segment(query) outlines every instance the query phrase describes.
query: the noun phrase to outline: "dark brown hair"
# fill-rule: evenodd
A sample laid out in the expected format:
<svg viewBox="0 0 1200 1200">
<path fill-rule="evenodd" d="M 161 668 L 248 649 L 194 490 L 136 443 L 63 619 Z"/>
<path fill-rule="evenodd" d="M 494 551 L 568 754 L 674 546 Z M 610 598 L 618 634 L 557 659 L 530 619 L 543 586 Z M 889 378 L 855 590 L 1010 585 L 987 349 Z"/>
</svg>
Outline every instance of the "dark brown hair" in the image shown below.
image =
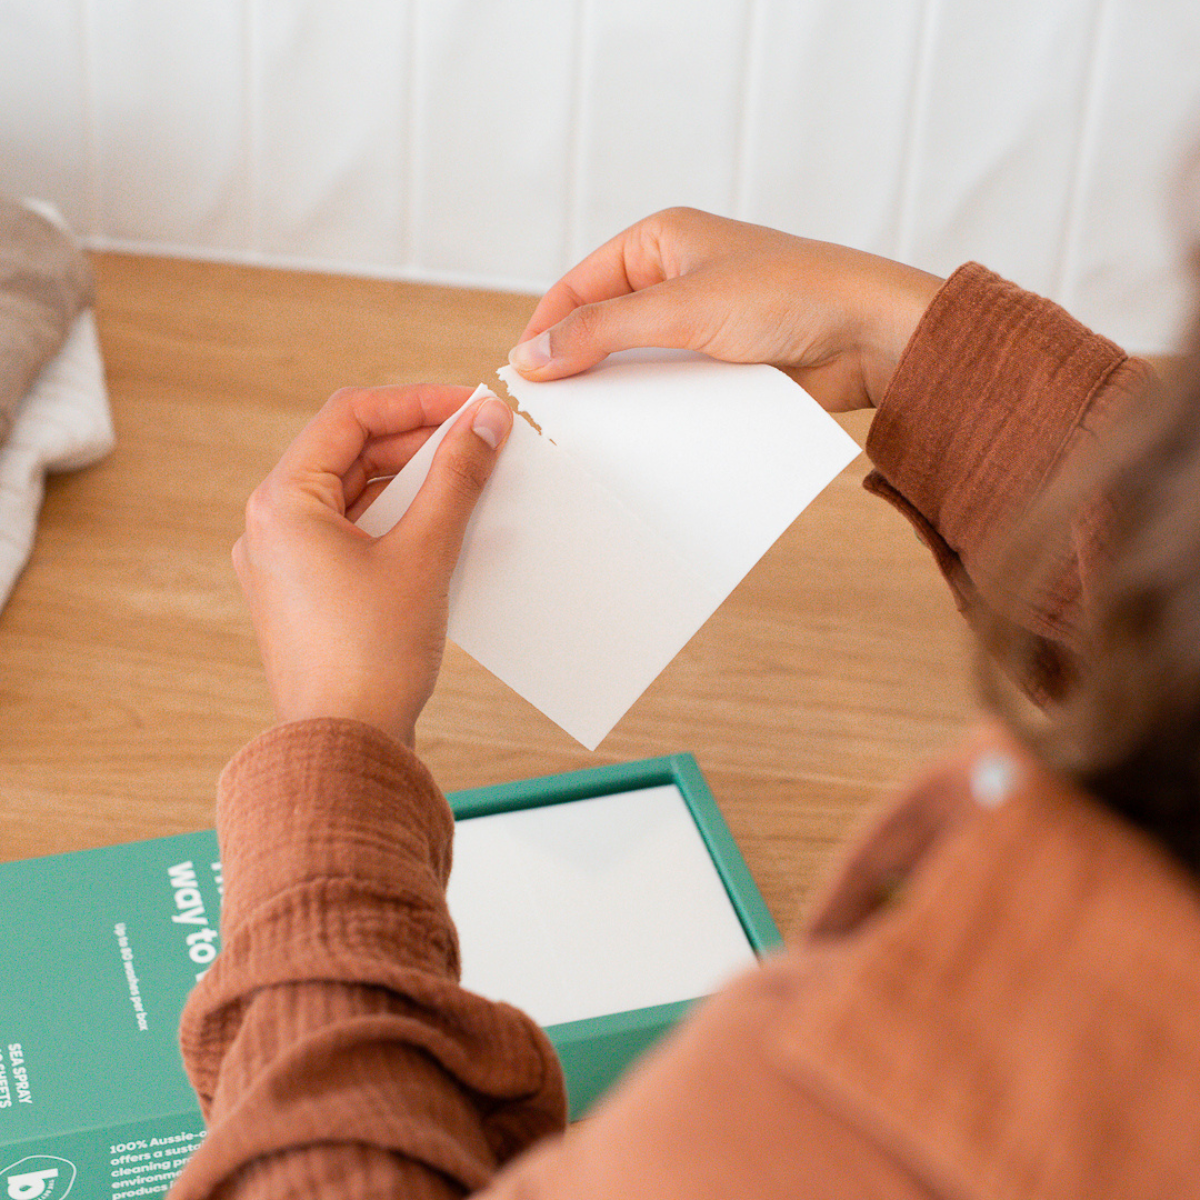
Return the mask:
<svg viewBox="0 0 1200 1200">
<path fill-rule="evenodd" d="M 1039 514 L 1016 539 L 1007 562 L 1030 562 L 1030 548 L 1038 545 L 1042 587 L 1051 562 L 1062 562 L 1063 539 L 1076 538 L 1083 513 L 1091 527 L 1100 527 L 1103 552 L 1088 580 L 1082 638 L 1068 670 L 1057 673 L 1058 694 L 1034 715 L 990 666 L 982 667 L 985 696 L 1046 762 L 1076 780 L 1097 799 L 1157 839 L 1194 873 L 1200 876 L 1200 311 L 1196 312 L 1181 362 L 1134 404 L 1083 472 L 1057 486 Z M 1037 635 L 1005 626 L 988 637 L 1009 677 L 1028 679 L 1045 655 L 1046 642 Z M 1058 551 L 1046 553 L 1050 530 L 1056 534 Z"/>
</svg>

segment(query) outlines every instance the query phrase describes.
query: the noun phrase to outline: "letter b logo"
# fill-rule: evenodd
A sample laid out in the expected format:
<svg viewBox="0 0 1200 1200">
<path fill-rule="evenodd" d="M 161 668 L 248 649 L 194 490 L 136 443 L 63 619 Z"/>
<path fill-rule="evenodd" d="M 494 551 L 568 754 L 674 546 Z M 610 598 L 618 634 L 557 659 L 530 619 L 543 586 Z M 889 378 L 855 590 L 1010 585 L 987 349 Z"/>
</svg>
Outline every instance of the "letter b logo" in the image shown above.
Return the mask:
<svg viewBox="0 0 1200 1200">
<path fill-rule="evenodd" d="M 48 1156 L 36 1156 L 23 1159 L 13 1164 L 0 1173 L 0 1181 L 4 1186 L 3 1200 L 65 1200 L 73 1185 L 76 1173 L 73 1164 L 64 1159 Z"/>
<path fill-rule="evenodd" d="M 8 1180 L 8 1195 L 11 1200 L 38 1200 L 47 1193 L 50 1180 L 58 1178 L 59 1171 L 55 1168 L 35 1172 L 30 1172 L 10 1176 Z"/>
</svg>

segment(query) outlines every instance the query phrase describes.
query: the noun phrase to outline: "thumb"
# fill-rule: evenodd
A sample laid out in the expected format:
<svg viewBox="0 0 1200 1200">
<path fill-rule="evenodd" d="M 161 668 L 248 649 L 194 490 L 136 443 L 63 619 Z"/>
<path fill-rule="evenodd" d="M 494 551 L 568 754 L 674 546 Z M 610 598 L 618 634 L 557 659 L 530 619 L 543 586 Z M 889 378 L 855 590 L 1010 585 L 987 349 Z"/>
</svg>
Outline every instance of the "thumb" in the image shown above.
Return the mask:
<svg viewBox="0 0 1200 1200">
<path fill-rule="evenodd" d="M 555 325 L 519 343 L 509 354 L 509 362 L 520 374 L 532 380 L 544 381 L 576 374 L 602 361 L 606 356 L 617 351 L 639 347 L 698 349 L 701 338 L 692 290 L 685 281 L 675 277 L 638 291 L 575 308 Z"/>
<path fill-rule="evenodd" d="M 431 565 L 452 573 L 473 510 L 492 472 L 499 453 L 511 429 L 514 415 L 508 405 L 491 393 L 466 409 L 446 434 L 433 457 L 428 474 L 400 523 L 382 540 L 403 543 L 403 554 L 422 556 Z"/>
</svg>

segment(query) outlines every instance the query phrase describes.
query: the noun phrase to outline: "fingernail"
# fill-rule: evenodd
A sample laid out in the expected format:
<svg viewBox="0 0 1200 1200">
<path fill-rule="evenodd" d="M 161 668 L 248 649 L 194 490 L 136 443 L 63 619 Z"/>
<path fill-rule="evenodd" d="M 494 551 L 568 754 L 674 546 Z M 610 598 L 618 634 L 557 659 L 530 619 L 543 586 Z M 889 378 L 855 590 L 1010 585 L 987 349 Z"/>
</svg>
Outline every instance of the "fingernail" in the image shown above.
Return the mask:
<svg viewBox="0 0 1200 1200">
<path fill-rule="evenodd" d="M 498 398 L 493 397 L 485 400 L 476 412 L 472 427 L 473 432 L 477 435 L 493 450 L 497 448 L 510 428 L 512 417 L 510 408 Z"/>
<path fill-rule="evenodd" d="M 509 354 L 509 363 L 520 371 L 533 371 L 543 368 L 551 361 L 550 340 L 549 330 L 536 337 L 518 344 Z"/>
</svg>

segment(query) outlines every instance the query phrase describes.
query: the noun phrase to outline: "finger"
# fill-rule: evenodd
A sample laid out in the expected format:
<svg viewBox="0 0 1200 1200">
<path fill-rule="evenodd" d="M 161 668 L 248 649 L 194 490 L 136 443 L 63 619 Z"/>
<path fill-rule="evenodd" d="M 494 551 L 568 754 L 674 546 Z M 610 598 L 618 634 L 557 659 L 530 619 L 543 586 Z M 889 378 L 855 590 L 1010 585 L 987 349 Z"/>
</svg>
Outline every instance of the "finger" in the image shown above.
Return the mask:
<svg viewBox="0 0 1200 1200">
<path fill-rule="evenodd" d="M 627 294 L 636 289 L 629 276 L 627 248 L 631 230 L 627 231 L 597 249 L 568 272 L 541 299 L 518 343 L 523 343 L 557 323 L 578 307 Z"/>
<path fill-rule="evenodd" d="M 705 295 L 695 276 L 669 279 L 637 291 L 574 308 L 549 329 L 514 348 L 509 361 L 525 378 L 541 381 L 565 377 L 587 369 L 616 351 L 637 347 L 658 347 L 703 350 L 711 343 L 714 325 L 720 323 L 719 296 Z"/>
<path fill-rule="evenodd" d="M 690 268 L 708 259 L 730 239 L 730 229 L 743 227 L 738 223 L 690 208 L 665 209 L 635 223 L 588 255 L 547 292 L 539 303 L 517 344 L 528 342 L 563 320 L 572 310 L 649 288 L 668 279 L 686 274 Z"/>
<path fill-rule="evenodd" d="M 439 389 L 445 393 L 426 409 L 428 417 L 437 417 L 437 422 L 400 433 L 372 439 L 364 448 L 362 454 L 343 476 L 343 489 L 348 518 L 353 521 L 368 507 L 378 493 L 408 462 L 445 421 L 462 407 L 463 402 L 470 394 L 466 388 Z"/>
<path fill-rule="evenodd" d="M 453 570 L 470 517 L 512 426 L 513 414 L 508 405 L 491 395 L 468 408 L 447 433 L 432 460 L 428 476 L 402 519 L 393 530 L 378 541 L 388 550 L 395 549 L 407 556 L 420 555 L 447 579 Z"/>
<path fill-rule="evenodd" d="M 362 515 L 388 486 L 392 481 L 394 476 L 373 478 L 364 483 L 360 490 L 352 494 L 347 491 L 345 518 L 354 525 Z"/>
<path fill-rule="evenodd" d="M 693 226 L 705 215 L 684 210 L 665 210 L 634 224 L 589 254 L 548 291 L 537 306 L 518 343 L 525 343 L 560 322 L 575 309 L 642 290 L 682 272 L 682 264 L 676 260 L 680 237 L 686 242 L 694 233 Z"/>
<path fill-rule="evenodd" d="M 346 388 L 334 394 L 295 439 L 280 460 L 279 469 L 284 476 L 332 475 L 340 478 L 347 473 L 373 441 L 431 426 L 436 428 L 460 406 L 469 393 L 468 389 L 428 385 L 406 387 Z"/>
<path fill-rule="evenodd" d="M 360 456 L 342 477 L 342 489 L 348 518 L 354 520 L 354 511 L 361 512 L 372 497 L 406 465 L 436 431 L 436 427 L 431 425 L 402 434 L 397 434 L 368 443 Z"/>
<path fill-rule="evenodd" d="M 234 545 L 231 552 L 232 563 L 239 582 L 244 586 L 248 565 L 248 553 L 246 548 L 244 536 L 239 536 Z"/>
</svg>

